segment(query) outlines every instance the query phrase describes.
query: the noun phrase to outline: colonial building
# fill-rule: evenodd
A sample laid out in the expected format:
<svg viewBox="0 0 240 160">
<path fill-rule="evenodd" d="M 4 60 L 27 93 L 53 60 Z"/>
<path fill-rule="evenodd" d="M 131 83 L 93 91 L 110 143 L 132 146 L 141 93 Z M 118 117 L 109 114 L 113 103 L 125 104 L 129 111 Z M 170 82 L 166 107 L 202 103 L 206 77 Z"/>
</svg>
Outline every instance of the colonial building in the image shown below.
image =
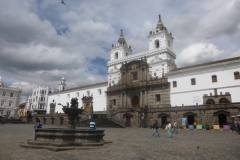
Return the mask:
<svg viewBox="0 0 240 160">
<path fill-rule="evenodd" d="M 52 87 L 51 87 L 38 86 L 33 88 L 32 95 L 28 97 L 27 110 L 28 113 L 26 114 L 46 114 L 47 110 L 48 98 L 48 94 L 53 93 L 55 89 Z M 63 79 L 60 83 L 60 86 L 64 88 L 64 76 Z M 60 87 L 59 89 L 61 89 Z"/>
<path fill-rule="evenodd" d="M 240 81 L 239 77 L 240 67 L 240 57 L 233 58 L 185 67 L 178 69 L 175 63 L 176 56 L 173 50 L 173 37 L 161 20 L 160 15 L 155 29 L 149 33 L 148 38 L 149 50 L 143 52 L 132 54 L 132 49 L 125 39 L 122 30 L 116 44 L 113 44 L 111 48 L 110 59 L 108 63 L 108 82 L 104 82 L 75 88 L 66 89 L 66 80 L 63 78 L 59 86 L 59 91 L 49 94 L 47 113 L 62 113 L 62 106 L 68 106 L 72 98 L 79 98 L 79 107 L 83 107 L 85 115 L 89 115 L 93 111 L 107 111 L 108 118 L 123 125 L 128 127 L 145 126 L 151 124 L 156 118 L 163 127 L 169 121 L 177 120 L 180 125 L 182 118 L 186 118 L 186 124 L 189 125 L 196 123 L 203 124 L 208 123 L 221 125 L 231 123 L 231 116 L 236 115 L 240 113 Z"/>
<path fill-rule="evenodd" d="M 20 98 L 22 91 L 21 89 L 9 86 L 5 86 L 0 76 L 0 99 L 1 103 L 0 108 L 0 116 L 5 116 L 3 117 L 10 118 L 17 117 L 17 113 L 19 104 Z"/>
</svg>

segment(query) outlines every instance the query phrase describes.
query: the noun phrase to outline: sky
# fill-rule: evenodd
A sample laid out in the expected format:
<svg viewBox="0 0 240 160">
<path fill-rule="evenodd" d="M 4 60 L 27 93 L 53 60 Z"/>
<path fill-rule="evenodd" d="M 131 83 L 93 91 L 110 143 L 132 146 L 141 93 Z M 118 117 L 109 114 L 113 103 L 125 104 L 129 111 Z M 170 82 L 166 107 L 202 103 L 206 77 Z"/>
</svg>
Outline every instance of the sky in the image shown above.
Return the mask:
<svg viewBox="0 0 240 160">
<path fill-rule="evenodd" d="M 4 82 L 5 86 L 11 86 L 21 88 L 22 92 L 21 102 L 27 101 L 27 96 L 31 96 L 33 87 L 40 86 L 38 85 L 53 87 L 57 89 L 60 81 L 63 76 L 67 79 L 67 88 L 77 87 L 83 85 L 107 81 L 107 63 L 110 58 L 110 50 L 112 44 L 116 44 L 122 28 L 126 42 L 132 47 L 133 53 L 138 53 L 148 50 L 148 36 L 150 31 L 154 30 L 158 21 L 158 16 L 160 13 L 162 21 L 174 38 L 173 46 L 176 56 L 176 63 L 178 67 L 182 67 L 207 62 L 240 56 L 240 0 L 171 0 L 79 0 L 64 0 L 65 4 L 61 4 L 61 0 L 2 0 L 0 7 L 0 76 Z"/>
</svg>

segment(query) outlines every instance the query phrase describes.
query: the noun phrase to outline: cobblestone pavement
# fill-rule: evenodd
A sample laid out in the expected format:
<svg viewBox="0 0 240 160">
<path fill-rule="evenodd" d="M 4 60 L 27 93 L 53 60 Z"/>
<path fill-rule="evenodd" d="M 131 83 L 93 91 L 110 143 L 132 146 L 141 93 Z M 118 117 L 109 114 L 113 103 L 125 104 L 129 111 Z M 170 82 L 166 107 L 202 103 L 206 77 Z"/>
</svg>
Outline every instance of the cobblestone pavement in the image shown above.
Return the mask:
<svg viewBox="0 0 240 160">
<path fill-rule="evenodd" d="M 218 159 L 229 160 L 239 160 L 240 154 L 240 136 L 234 132 L 226 131 L 179 130 L 179 134 L 173 134 L 173 138 L 167 138 L 167 130 L 161 129 L 160 130 L 161 137 L 151 137 L 153 130 L 149 129 L 133 128 L 100 128 L 105 130 L 105 135 L 103 139 L 113 141 L 110 145 L 100 149 L 88 150 L 72 150 L 57 152 L 50 151 L 42 149 L 28 149 L 20 147 L 20 142 L 26 143 L 28 139 L 33 139 L 34 133 L 33 124 L 5 124 L 4 126 L 0 126 L 0 159 L 3 160 L 74 160 L 123 160 L 127 159 L 132 160 L 153 160 L 157 159 L 168 160 L 214 160 Z M 58 126 L 49 126 L 45 125 L 44 128 L 48 128 L 52 127 L 59 128 Z"/>
</svg>

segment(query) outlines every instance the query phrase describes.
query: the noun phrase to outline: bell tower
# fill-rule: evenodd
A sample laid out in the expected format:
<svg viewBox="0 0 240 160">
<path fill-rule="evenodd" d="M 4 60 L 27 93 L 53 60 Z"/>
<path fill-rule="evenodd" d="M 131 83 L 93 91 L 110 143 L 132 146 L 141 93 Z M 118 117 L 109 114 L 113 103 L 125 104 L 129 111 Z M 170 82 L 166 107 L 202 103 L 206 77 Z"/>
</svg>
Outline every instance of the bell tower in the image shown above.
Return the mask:
<svg viewBox="0 0 240 160">
<path fill-rule="evenodd" d="M 121 29 L 121 33 L 117 43 L 115 44 L 116 45 L 112 44 L 111 52 L 111 56 L 110 61 L 112 61 L 124 58 L 125 57 L 132 54 L 132 51 L 131 46 L 128 45 L 123 35 L 123 33 Z"/>
<path fill-rule="evenodd" d="M 161 19 L 161 15 L 159 15 L 159 19 L 158 22 L 154 31 L 150 31 L 148 38 L 149 38 L 149 51 L 159 49 L 163 49 L 168 48 L 172 50 L 173 50 L 173 39 L 174 39 L 171 33 L 169 33 L 167 29 L 164 25 Z"/>
<path fill-rule="evenodd" d="M 60 82 L 59 87 L 59 91 L 61 91 L 65 90 L 66 86 L 66 80 L 64 76 L 63 76 Z"/>
</svg>

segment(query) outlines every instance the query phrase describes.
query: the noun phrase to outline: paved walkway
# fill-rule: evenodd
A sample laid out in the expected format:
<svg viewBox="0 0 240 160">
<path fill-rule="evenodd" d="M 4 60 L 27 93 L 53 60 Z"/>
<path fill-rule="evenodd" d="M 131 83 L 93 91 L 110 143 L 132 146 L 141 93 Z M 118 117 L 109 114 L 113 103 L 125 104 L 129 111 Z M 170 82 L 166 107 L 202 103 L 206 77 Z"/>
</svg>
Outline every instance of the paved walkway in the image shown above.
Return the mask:
<svg viewBox="0 0 240 160">
<path fill-rule="evenodd" d="M 153 130 L 149 129 L 133 128 L 105 128 L 105 134 L 104 139 L 109 140 L 114 142 L 109 146 L 104 148 L 92 150 L 73 150 L 57 152 L 54 152 L 46 150 L 21 148 L 19 144 L 22 142 L 26 143 L 28 139 L 33 139 L 34 133 L 33 124 L 5 124 L 4 126 L 0 126 L 0 160 L 80 160 L 122 160 L 126 159 L 131 160 L 153 160 L 157 159 L 166 160 L 214 160 L 218 159 L 227 160 L 239 160 L 240 154 L 240 135 L 238 135 L 234 132 L 224 131 L 213 131 L 191 130 L 192 131 L 185 130 L 181 130 L 179 134 L 173 134 L 173 138 L 167 138 L 167 130 L 160 129 L 161 137 L 151 137 Z M 45 125 L 44 128 L 54 127 L 59 128 L 58 126 L 49 126 Z"/>
</svg>

